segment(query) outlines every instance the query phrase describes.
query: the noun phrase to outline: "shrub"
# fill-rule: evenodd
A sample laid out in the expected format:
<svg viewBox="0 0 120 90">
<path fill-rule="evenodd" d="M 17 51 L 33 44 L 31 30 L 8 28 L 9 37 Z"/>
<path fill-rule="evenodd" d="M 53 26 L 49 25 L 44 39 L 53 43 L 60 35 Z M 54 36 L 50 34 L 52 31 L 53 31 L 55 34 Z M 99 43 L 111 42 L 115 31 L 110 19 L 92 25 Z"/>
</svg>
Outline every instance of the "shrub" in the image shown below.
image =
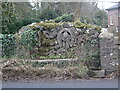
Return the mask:
<svg viewBox="0 0 120 90">
<path fill-rule="evenodd" d="M 36 31 L 34 31 L 26 26 L 22 28 L 19 33 L 15 34 L 17 47 L 16 52 L 17 59 L 18 58 L 25 58 L 23 59 L 27 58 L 25 59 L 29 58 L 33 58 L 33 55 L 34 57 L 37 53 L 36 50 L 38 43 L 36 36 Z"/>
<path fill-rule="evenodd" d="M 21 27 L 25 26 L 34 22 L 39 22 L 41 20 L 39 19 L 34 18 L 32 19 L 28 17 L 23 18 L 18 20 L 15 20 L 14 23 L 11 23 L 7 24 L 7 31 L 5 27 L 5 31 L 3 27 L 2 34 L 15 34 L 17 31 L 18 33 L 18 31 Z"/>
<path fill-rule="evenodd" d="M 35 38 L 36 33 L 35 35 L 36 32 L 31 30 L 27 30 L 23 32 L 22 32 L 20 41 L 19 41 L 21 45 L 23 45 L 26 49 L 27 50 L 32 50 L 33 47 L 37 44 L 37 40 L 35 39 L 36 37 Z"/>
<path fill-rule="evenodd" d="M 91 18 L 82 16 L 80 19 L 81 22 L 83 23 L 92 24 Z"/>
<path fill-rule="evenodd" d="M 0 34 L 0 46 L 2 49 L 2 57 L 6 57 L 9 58 L 15 54 L 16 44 L 16 40 L 13 34 L 11 34 L 7 35 L 9 34 L 2 35 L 4 34 Z"/>
<path fill-rule="evenodd" d="M 73 22 L 74 20 L 74 14 L 72 13 L 70 14 L 65 14 L 62 16 L 60 16 L 55 19 L 54 18 L 55 22 Z"/>
<path fill-rule="evenodd" d="M 50 8 L 43 10 L 40 15 L 39 18 L 42 20 L 47 20 L 54 19 L 58 16 L 56 12 L 52 9 L 48 9 Z"/>
</svg>

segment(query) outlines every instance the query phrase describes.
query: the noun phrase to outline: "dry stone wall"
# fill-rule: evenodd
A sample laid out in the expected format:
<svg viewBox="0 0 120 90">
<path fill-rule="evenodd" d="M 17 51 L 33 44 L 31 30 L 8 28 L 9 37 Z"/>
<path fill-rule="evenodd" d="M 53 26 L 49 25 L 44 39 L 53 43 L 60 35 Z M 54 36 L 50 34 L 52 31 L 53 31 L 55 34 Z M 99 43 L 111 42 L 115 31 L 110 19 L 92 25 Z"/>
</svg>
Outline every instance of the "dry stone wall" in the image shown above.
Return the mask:
<svg viewBox="0 0 120 90">
<path fill-rule="evenodd" d="M 82 61 L 83 60 L 85 60 L 87 65 L 91 67 L 91 68 L 95 67 L 99 67 L 100 65 L 100 56 L 99 45 L 100 47 L 99 38 L 99 31 L 92 28 L 86 29 L 88 28 L 82 27 L 84 28 L 79 28 L 73 27 L 75 26 L 70 23 L 64 23 L 55 27 L 51 24 L 54 28 L 51 29 L 49 26 L 47 29 L 41 26 L 40 27 L 41 23 L 39 24 L 35 24 L 29 25 L 23 28 L 23 29 L 27 27 L 32 27 L 32 30 L 37 30 L 36 37 L 37 42 L 38 40 L 38 45 L 37 47 L 30 51 L 30 55 L 33 55 L 35 56 L 35 59 L 42 59 L 39 57 L 44 56 L 58 56 L 64 58 L 77 58 Z M 23 32 L 22 27 L 19 32 L 19 35 Z M 46 23 L 49 25 L 50 25 L 50 23 Z M 43 22 L 42 25 L 44 25 Z M 37 54 L 35 55 L 33 54 Z"/>
</svg>

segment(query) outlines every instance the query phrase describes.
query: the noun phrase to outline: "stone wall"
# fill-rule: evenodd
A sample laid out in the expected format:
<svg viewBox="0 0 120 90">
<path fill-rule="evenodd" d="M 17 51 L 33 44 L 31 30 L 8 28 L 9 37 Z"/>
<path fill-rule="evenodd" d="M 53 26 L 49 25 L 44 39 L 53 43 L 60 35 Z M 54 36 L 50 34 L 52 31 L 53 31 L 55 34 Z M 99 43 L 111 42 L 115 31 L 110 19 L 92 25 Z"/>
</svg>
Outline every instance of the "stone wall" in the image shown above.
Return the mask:
<svg viewBox="0 0 120 90">
<path fill-rule="evenodd" d="M 99 48 L 99 37 L 98 39 L 99 34 L 99 30 L 97 30 L 94 28 L 86 28 L 82 26 L 83 27 L 78 28 L 74 27 L 75 26 L 71 23 L 64 23 L 60 25 L 53 28 L 52 29 L 47 26 L 48 27 L 47 29 L 40 26 L 41 24 L 44 25 L 44 23 L 43 22 L 36 24 L 37 23 L 24 27 L 29 27 L 30 26 L 34 29 L 32 30 L 37 30 L 37 33 L 36 38 L 38 42 L 39 40 L 39 45 L 34 49 L 32 50 L 31 55 L 36 54 L 37 54 L 35 58 L 36 59 L 42 59 L 39 57 L 44 56 L 58 56 L 66 58 L 79 58 L 79 60 L 84 60 L 88 61 L 86 63 L 91 66 L 93 67 L 95 66 L 99 66 L 100 61 Z M 24 32 L 24 28 L 21 28 L 19 31 L 19 35 L 23 33 L 21 32 Z M 47 25 L 51 25 L 52 26 L 56 24 L 57 23 L 47 23 Z M 23 51 L 22 48 L 16 51 L 19 51 L 20 53 L 20 50 Z M 26 28 L 25 29 L 26 31 Z"/>
<path fill-rule="evenodd" d="M 67 58 L 79 58 L 79 60 L 85 60 L 87 61 L 86 64 L 91 67 L 93 68 L 95 67 L 99 67 L 100 65 L 99 47 L 99 32 L 97 30 L 90 28 L 92 29 L 88 29 L 82 28 L 83 29 L 76 28 L 67 24 L 68 23 L 64 23 L 62 26 L 62 28 L 59 27 L 59 31 L 56 27 L 56 30 L 52 30 L 58 32 L 56 33 L 56 37 L 54 37 L 55 42 L 51 42 L 54 43 L 52 47 L 51 45 L 50 52 L 49 50 L 48 55 L 56 55 L 65 56 Z M 54 32 L 51 32 L 51 36 L 53 33 Z"/>
<path fill-rule="evenodd" d="M 113 34 L 113 33 L 106 32 L 106 34 L 104 31 L 102 34 L 101 32 L 100 41 L 100 53 L 101 63 L 102 69 L 106 70 L 107 71 L 116 71 L 118 67 L 118 46 L 116 44 L 117 40 Z"/>
<path fill-rule="evenodd" d="M 40 24 L 41 26 L 41 23 L 38 24 L 31 25 L 36 29 L 30 29 L 33 30 L 37 30 L 36 38 L 38 42 L 39 42 L 37 47 L 31 51 L 34 52 L 29 54 L 33 55 L 31 54 L 36 54 L 34 59 L 42 59 L 39 57 L 44 56 L 59 56 L 63 58 L 78 58 L 78 60 L 85 60 L 86 66 L 87 64 L 89 68 L 94 69 L 102 69 L 108 71 L 116 71 L 118 66 L 118 36 L 116 36 L 112 33 L 110 33 L 106 30 L 108 29 L 102 30 L 101 34 L 98 30 L 91 28 L 79 28 L 75 27 L 70 23 L 64 23 L 60 25 L 57 24 L 57 26 L 51 29 L 49 27 L 46 29 L 38 25 Z M 19 35 L 20 35 L 23 30 L 22 29 L 19 31 Z M 22 51 L 21 53 L 25 50 L 20 49 L 16 51 Z M 49 22 L 48 25 L 50 25 Z M 25 55 L 25 53 L 22 54 Z M 53 26 L 54 22 L 52 25 Z M 26 27 L 28 27 L 27 25 Z"/>
<path fill-rule="evenodd" d="M 35 52 L 33 48 L 31 55 L 33 54 L 37 54 L 35 58 L 36 59 L 41 59 L 40 56 L 59 56 L 65 58 L 77 58 L 82 61 L 83 60 L 85 60 L 86 64 L 91 68 L 94 69 L 94 67 L 99 67 L 99 69 L 102 69 L 108 71 L 114 71 L 117 69 L 118 63 L 118 45 L 117 47 L 118 41 L 118 36 L 116 36 L 112 33 L 110 33 L 106 30 L 108 29 L 102 30 L 101 35 L 99 31 L 92 28 L 86 29 L 88 28 L 78 28 L 74 27 L 71 23 L 64 23 L 60 25 L 53 28 L 52 29 L 48 27 L 49 28 L 45 29 L 37 24 L 31 25 L 34 26 L 38 31 L 36 37 L 36 38 L 39 42 L 39 43 L 38 47 L 35 48 Z M 19 32 L 19 34 L 23 31 L 22 28 Z M 16 50 L 19 51 L 23 51 L 21 48 L 20 50 Z M 24 55 L 26 54 L 24 53 L 23 53 Z M 28 27 L 27 25 L 26 27 Z"/>
</svg>

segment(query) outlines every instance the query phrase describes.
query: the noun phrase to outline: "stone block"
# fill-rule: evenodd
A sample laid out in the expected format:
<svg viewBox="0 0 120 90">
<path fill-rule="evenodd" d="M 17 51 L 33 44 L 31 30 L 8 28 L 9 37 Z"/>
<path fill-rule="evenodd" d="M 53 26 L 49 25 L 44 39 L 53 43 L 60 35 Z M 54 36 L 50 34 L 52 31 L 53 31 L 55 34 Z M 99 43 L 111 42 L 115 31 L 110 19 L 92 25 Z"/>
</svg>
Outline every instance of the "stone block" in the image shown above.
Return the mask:
<svg viewBox="0 0 120 90">
<path fill-rule="evenodd" d="M 96 70 L 91 72 L 93 72 L 94 73 L 94 77 L 99 78 L 101 78 L 105 76 L 105 70 Z"/>
<path fill-rule="evenodd" d="M 89 32 L 90 35 L 94 35 L 97 31 L 93 29 L 90 29 Z"/>
<path fill-rule="evenodd" d="M 62 27 L 63 25 L 63 28 L 70 28 L 71 26 L 67 23 L 63 23 Z"/>
</svg>

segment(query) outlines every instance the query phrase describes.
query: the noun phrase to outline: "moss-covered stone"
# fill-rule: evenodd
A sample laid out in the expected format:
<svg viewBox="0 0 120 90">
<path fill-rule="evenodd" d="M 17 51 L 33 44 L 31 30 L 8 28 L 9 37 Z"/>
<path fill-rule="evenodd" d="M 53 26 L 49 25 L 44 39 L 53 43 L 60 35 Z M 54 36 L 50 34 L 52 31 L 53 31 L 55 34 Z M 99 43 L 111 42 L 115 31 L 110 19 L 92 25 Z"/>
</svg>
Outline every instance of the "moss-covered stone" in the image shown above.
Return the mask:
<svg viewBox="0 0 120 90">
<path fill-rule="evenodd" d="M 74 27 L 77 28 L 84 28 L 85 27 L 86 29 L 86 24 L 82 23 L 79 21 L 78 21 L 74 23 Z"/>
<path fill-rule="evenodd" d="M 87 29 L 92 28 L 92 25 L 88 24 L 90 25 L 86 25 L 86 27 Z"/>
<path fill-rule="evenodd" d="M 92 25 L 83 23 L 79 21 L 78 21 L 74 23 L 74 27 L 76 28 L 80 28 L 80 29 L 84 28 L 88 29 L 92 28 L 93 29 L 98 30 L 98 32 L 102 32 L 101 31 L 102 28 L 99 26 Z"/>
<path fill-rule="evenodd" d="M 54 42 L 56 41 L 53 39 L 51 39 L 47 37 L 46 36 L 42 31 L 39 31 L 39 36 L 41 43 L 41 48 L 40 46 L 39 51 L 40 55 L 46 55 L 49 51 L 51 47 L 50 45 L 53 41 Z"/>
<path fill-rule="evenodd" d="M 97 29 L 100 33 L 102 28 L 99 26 L 95 26 L 93 27 L 96 31 Z"/>
<path fill-rule="evenodd" d="M 78 28 L 83 31 L 80 31 L 80 35 L 78 35 L 79 37 L 76 36 L 75 38 L 79 38 L 83 37 L 84 43 L 88 40 L 91 39 L 89 40 L 94 39 L 89 36 L 93 35 L 94 37 L 94 33 L 98 33 L 101 29 L 101 27 L 93 25 L 82 23 L 80 21 L 74 22 L 69 22 L 69 24 L 65 26 L 64 24 L 63 26 L 64 22 L 59 23 L 55 23 L 55 22 L 51 20 L 52 21 L 44 21 L 43 23 L 43 21 L 39 23 L 32 23 L 31 25 L 27 25 L 32 29 L 30 30 L 36 31 L 36 37 L 40 44 L 39 45 L 38 43 L 39 47 L 37 47 L 38 52 L 37 56 L 40 57 L 40 56 L 55 55 L 66 56 L 68 58 L 73 58 L 78 57 L 74 54 L 76 54 L 76 49 L 73 47 L 72 46 L 69 51 L 69 48 L 65 53 L 64 49 L 63 51 L 58 49 L 60 49 L 60 48 L 58 44 L 57 40 L 56 36 L 57 37 L 58 32 L 64 28 L 76 28 L 77 31 L 77 27 Z M 79 43 L 81 43 L 81 40 L 78 39 Z M 87 32 L 87 29 L 89 33 L 86 33 L 84 32 Z M 79 44 L 79 48 L 81 45 L 82 44 Z M 58 27 L 60 26 L 61 28 L 59 29 Z M 81 33 L 83 33 L 85 34 L 81 34 Z M 77 47 L 77 45 L 74 46 Z M 92 32 L 93 34 L 90 33 Z M 82 35 L 84 35 L 82 36 L 81 36 Z"/>
<path fill-rule="evenodd" d="M 56 23 L 53 21 L 44 21 L 46 22 L 42 22 L 34 24 L 30 26 L 32 29 L 36 29 L 36 26 L 40 26 L 44 28 L 46 30 L 50 30 L 57 27 L 61 25 L 60 23 Z"/>
</svg>

